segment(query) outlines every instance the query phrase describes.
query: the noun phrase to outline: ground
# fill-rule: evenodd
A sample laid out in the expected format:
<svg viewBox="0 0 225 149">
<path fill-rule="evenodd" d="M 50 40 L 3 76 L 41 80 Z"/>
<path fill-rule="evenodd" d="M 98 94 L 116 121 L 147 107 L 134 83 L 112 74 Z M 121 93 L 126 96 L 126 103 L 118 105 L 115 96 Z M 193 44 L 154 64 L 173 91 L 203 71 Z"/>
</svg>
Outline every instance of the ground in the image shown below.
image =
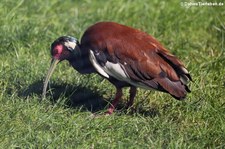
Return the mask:
<svg viewBox="0 0 225 149">
<path fill-rule="evenodd" d="M 225 39 L 225 3 L 217 0 L 218 6 L 194 6 L 185 1 L 166 1 L 148 0 L 138 1 L 114 0 L 106 1 L 102 0 L 68 1 L 51 0 L 47 1 L 29 1 L 23 0 L 15 1 L 1 0 L 0 7 L 0 66 L 0 148 L 105 148 L 225 148 L 225 68 Z M 107 104 L 112 101 L 116 89 L 107 81 L 95 74 L 89 75 L 81 75 L 71 68 L 66 61 L 58 65 L 51 79 L 50 87 L 46 100 L 41 101 L 41 96 L 43 81 L 50 63 L 50 45 L 58 36 L 69 35 L 80 38 L 87 27 L 99 21 L 113 21 L 140 29 L 154 36 L 167 48 L 184 62 L 192 76 L 193 80 L 189 85 L 192 91 L 184 101 L 177 101 L 167 94 L 139 89 L 134 105 L 134 110 L 124 108 L 128 95 L 128 90 L 123 91 L 125 95 L 114 115 L 93 118 L 92 113 L 102 114 L 107 108 Z M 224 4 L 219 6 L 219 2 Z"/>
</svg>

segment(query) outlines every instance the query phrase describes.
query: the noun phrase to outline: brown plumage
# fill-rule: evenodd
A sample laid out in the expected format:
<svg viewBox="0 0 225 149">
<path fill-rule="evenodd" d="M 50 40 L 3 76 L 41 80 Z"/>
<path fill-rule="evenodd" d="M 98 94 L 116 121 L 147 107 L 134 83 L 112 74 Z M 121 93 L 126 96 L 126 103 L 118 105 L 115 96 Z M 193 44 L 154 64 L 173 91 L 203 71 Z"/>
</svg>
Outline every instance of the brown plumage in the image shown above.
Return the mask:
<svg viewBox="0 0 225 149">
<path fill-rule="evenodd" d="M 131 87 L 130 94 L 130 101 L 128 102 L 128 106 L 132 106 L 136 91 L 136 87 L 150 88 L 168 93 L 177 99 L 183 99 L 190 90 L 188 89 L 187 84 L 188 80 L 192 80 L 190 75 L 184 66 L 182 62 L 173 55 L 166 49 L 154 38 L 146 33 L 136 29 L 112 22 L 100 22 L 90 27 L 85 31 L 80 44 L 75 40 L 76 45 L 70 54 L 68 54 L 68 45 L 64 45 L 70 37 L 61 37 L 52 44 L 52 53 L 57 53 L 52 55 L 54 59 L 62 60 L 66 59 L 71 63 L 73 67 L 81 73 L 89 73 L 96 72 L 103 76 L 116 86 L 117 90 L 116 96 L 114 101 L 107 112 L 111 114 L 122 95 L 122 87 Z M 57 45 L 63 45 L 63 49 L 59 49 Z"/>
</svg>

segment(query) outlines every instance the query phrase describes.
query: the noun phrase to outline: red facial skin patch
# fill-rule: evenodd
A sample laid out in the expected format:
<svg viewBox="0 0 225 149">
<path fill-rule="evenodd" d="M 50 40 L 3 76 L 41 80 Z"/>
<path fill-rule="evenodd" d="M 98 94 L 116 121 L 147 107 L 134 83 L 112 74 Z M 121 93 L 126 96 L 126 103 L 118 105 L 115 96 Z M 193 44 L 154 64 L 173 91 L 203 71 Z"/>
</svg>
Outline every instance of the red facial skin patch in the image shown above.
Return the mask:
<svg viewBox="0 0 225 149">
<path fill-rule="evenodd" d="M 62 54 L 63 50 L 63 45 L 59 44 L 60 45 L 56 45 L 53 50 L 52 52 L 52 56 L 56 59 L 59 59 L 61 54 Z"/>
</svg>

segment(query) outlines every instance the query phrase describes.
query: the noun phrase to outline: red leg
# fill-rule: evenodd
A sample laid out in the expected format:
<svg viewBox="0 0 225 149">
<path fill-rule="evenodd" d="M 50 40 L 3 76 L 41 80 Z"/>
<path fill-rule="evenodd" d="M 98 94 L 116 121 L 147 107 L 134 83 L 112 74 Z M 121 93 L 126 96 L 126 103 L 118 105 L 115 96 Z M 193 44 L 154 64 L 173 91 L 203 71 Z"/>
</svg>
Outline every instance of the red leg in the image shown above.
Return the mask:
<svg viewBox="0 0 225 149">
<path fill-rule="evenodd" d="M 112 103 L 108 109 L 109 110 L 105 113 L 108 114 L 112 114 L 116 106 L 121 98 L 123 94 L 122 92 L 122 88 L 117 88 L 116 90 L 116 94 L 114 99 Z"/>
<path fill-rule="evenodd" d="M 131 87 L 130 88 L 130 96 L 129 100 L 127 104 L 127 108 L 131 107 L 133 104 L 133 102 L 137 92 L 137 88 L 133 86 Z"/>
</svg>

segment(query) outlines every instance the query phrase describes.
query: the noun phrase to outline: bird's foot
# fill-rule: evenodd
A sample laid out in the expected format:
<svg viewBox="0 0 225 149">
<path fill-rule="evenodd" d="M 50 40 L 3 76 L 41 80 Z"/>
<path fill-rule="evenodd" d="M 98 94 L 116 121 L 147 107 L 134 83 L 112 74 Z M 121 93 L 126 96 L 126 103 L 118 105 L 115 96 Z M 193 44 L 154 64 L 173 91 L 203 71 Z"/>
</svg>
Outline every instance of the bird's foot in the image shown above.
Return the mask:
<svg viewBox="0 0 225 149">
<path fill-rule="evenodd" d="M 106 116 L 109 116 L 113 113 L 114 109 L 109 108 L 106 112 L 102 113 L 92 113 L 90 117 L 93 118 L 98 118 Z"/>
<path fill-rule="evenodd" d="M 109 108 L 105 113 L 105 115 L 111 115 L 113 113 L 114 109 L 115 108 Z"/>
</svg>

